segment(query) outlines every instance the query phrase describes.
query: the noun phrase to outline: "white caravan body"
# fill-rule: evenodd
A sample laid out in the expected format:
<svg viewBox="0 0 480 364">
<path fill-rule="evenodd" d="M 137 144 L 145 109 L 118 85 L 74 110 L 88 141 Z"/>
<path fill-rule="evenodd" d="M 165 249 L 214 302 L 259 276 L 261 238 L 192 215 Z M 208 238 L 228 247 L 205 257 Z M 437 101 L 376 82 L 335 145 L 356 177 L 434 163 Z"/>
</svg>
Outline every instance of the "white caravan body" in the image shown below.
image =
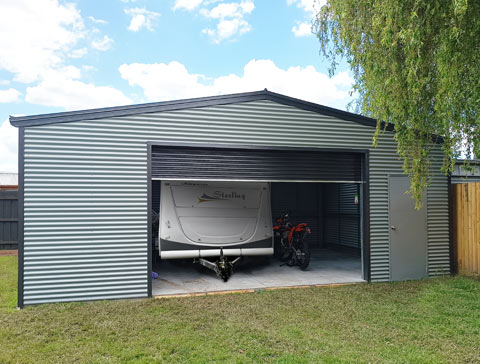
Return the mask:
<svg viewBox="0 0 480 364">
<path fill-rule="evenodd" d="M 273 255 L 273 237 L 269 183 L 210 182 L 162 181 L 160 195 L 159 232 L 159 249 L 161 258 L 166 259 L 218 257 L 222 248 L 224 256 Z"/>
</svg>

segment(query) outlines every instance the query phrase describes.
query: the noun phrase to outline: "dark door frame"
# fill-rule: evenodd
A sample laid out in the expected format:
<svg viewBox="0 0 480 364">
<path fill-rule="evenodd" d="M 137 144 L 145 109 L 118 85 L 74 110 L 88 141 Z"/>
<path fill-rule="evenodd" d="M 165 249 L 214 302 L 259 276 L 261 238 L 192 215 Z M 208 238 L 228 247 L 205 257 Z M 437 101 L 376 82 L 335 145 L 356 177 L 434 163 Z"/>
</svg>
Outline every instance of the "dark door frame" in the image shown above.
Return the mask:
<svg viewBox="0 0 480 364">
<path fill-rule="evenodd" d="M 212 148 L 212 149 L 225 148 L 255 150 L 301 151 L 328 152 L 340 152 L 357 153 L 361 155 L 361 170 L 363 194 L 362 209 L 362 229 L 363 233 L 362 240 L 362 251 L 363 279 L 369 282 L 371 277 L 370 270 L 370 210 L 369 187 L 369 149 L 326 148 L 296 147 L 277 146 L 228 144 L 190 143 L 162 142 L 149 141 L 147 143 L 147 212 L 147 237 L 148 241 L 147 252 L 147 263 L 148 267 L 147 271 L 148 293 L 148 297 L 152 297 L 152 262 L 153 258 L 152 243 L 152 231 L 151 227 L 152 223 L 152 169 L 152 152 L 153 146 L 157 146 Z"/>
</svg>

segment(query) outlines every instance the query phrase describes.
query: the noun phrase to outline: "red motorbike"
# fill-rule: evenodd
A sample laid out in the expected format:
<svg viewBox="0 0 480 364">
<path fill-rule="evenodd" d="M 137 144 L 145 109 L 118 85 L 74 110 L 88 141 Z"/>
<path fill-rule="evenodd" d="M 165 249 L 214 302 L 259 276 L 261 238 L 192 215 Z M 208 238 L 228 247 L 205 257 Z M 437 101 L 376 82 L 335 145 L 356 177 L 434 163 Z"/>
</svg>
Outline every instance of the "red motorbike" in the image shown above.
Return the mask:
<svg viewBox="0 0 480 364">
<path fill-rule="evenodd" d="M 276 219 L 276 223 L 273 227 L 274 235 L 274 255 L 281 260 L 286 262 L 287 265 L 292 266 L 297 265 L 303 270 L 307 269 L 310 261 L 310 251 L 309 246 L 305 239 L 306 236 L 312 232 L 306 223 L 301 223 L 293 226 L 289 221 L 289 214 L 287 213 L 281 217 Z"/>
</svg>

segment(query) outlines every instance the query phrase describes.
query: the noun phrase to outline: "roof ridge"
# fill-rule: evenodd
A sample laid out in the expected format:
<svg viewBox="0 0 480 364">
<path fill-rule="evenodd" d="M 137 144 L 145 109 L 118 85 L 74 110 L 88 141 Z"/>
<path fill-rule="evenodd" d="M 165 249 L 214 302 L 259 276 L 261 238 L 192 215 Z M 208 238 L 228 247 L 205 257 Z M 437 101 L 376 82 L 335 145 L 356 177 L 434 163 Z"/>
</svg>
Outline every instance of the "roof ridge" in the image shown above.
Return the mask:
<svg viewBox="0 0 480 364">
<path fill-rule="evenodd" d="M 277 93 L 270 91 L 265 88 L 264 90 L 249 92 L 185 99 L 119 106 L 71 111 L 16 117 L 10 115 L 10 123 L 16 127 L 25 127 L 86 120 L 133 115 L 137 114 L 179 110 L 190 108 L 194 108 L 254 101 L 267 100 L 309 111 L 315 112 L 320 114 L 335 117 L 344 120 L 356 122 L 367 126 L 376 127 L 377 120 L 361 115 L 329 107 Z M 393 124 L 388 124 L 386 130 L 393 130 Z"/>
</svg>

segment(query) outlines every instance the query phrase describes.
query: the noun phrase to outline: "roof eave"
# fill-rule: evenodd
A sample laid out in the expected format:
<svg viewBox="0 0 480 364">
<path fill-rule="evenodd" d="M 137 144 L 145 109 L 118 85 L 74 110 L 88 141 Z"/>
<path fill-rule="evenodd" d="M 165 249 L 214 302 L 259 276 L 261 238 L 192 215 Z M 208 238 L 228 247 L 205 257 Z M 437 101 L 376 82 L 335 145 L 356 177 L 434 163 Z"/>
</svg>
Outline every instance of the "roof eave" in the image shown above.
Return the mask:
<svg viewBox="0 0 480 364">
<path fill-rule="evenodd" d="M 10 116 L 10 123 L 16 127 L 25 127 L 68 122 L 134 115 L 138 114 L 171 111 L 186 109 L 253 101 L 267 100 L 334 117 L 344 120 L 352 121 L 367 126 L 376 127 L 376 120 L 371 118 L 305 101 L 266 90 L 250 92 L 216 96 L 152 103 L 82 110 L 76 111 L 18 117 Z M 393 125 L 389 125 L 386 130 L 393 130 Z"/>
</svg>

